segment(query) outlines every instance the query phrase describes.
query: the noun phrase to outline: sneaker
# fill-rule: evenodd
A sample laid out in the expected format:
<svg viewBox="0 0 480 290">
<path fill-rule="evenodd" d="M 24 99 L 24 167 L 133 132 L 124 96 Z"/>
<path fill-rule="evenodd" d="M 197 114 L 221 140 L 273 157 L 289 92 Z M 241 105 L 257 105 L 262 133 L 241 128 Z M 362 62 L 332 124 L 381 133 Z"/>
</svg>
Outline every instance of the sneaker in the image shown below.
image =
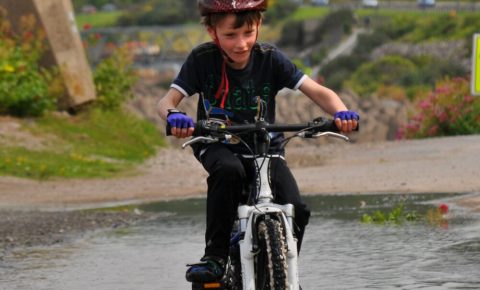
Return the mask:
<svg viewBox="0 0 480 290">
<path fill-rule="evenodd" d="M 224 271 L 224 264 L 223 260 L 215 257 L 203 257 L 199 263 L 192 264 L 188 264 L 189 268 L 186 273 L 186 280 L 190 282 L 214 282 L 218 281 L 222 278 Z"/>
</svg>

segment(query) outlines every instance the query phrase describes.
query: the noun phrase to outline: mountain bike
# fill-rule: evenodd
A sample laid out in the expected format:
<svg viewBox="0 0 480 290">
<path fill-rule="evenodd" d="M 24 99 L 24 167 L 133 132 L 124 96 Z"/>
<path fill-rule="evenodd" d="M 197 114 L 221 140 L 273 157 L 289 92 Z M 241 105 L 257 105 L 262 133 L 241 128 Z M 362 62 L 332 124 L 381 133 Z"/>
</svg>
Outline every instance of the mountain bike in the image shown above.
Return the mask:
<svg viewBox="0 0 480 290">
<path fill-rule="evenodd" d="M 196 143 L 229 142 L 233 140 L 243 143 L 247 148 L 251 147 L 240 137 L 247 133 L 254 135 L 254 150 L 250 149 L 251 155 L 242 155 L 242 158 L 252 158 L 255 165 L 255 181 L 250 192 L 247 204 L 239 204 L 237 218 L 231 236 L 229 255 L 224 275 L 220 281 L 212 283 L 192 283 L 192 290 L 205 289 L 255 290 L 267 289 L 272 290 L 299 290 L 297 241 L 293 228 L 294 208 L 292 204 L 279 205 L 274 202 L 275 194 L 270 187 L 270 162 L 272 158 L 283 158 L 283 156 L 269 154 L 270 133 L 279 132 L 295 132 L 292 136 L 285 138 L 282 144 L 282 148 L 293 138 L 297 137 L 306 138 L 315 138 L 329 136 L 349 141 L 348 137 L 339 133 L 334 121 L 322 118 L 318 118 L 309 123 L 301 124 L 269 124 L 261 118 L 252 124 L 230 125 L 215 121 L 201 121 L 196 124 L 193 138 L 182 145 L 183 148 Z"/>
</svg>

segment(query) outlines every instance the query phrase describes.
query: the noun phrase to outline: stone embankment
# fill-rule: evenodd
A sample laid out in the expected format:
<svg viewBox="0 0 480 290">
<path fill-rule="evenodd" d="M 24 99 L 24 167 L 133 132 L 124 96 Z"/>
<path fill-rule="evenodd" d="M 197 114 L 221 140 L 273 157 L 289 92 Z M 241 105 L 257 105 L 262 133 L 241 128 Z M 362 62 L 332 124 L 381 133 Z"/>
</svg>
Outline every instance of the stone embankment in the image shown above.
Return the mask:
<svg viewBox="0 0 480 290">
<path fill-rule="evenodd" d="M 440 60 L 447 60 L 450 62 L 456 63 L 467 70 L 471 70 L 471 62 L 467 44 L 466 41 L 458 40 L 452 41 L 440 41 L 416 44 L 397 42 L 390 42 L 376 48 L 370 55 L 370 59 L 374 60 L 387 55 L 398 55 L 406 57 L 430 56 Z"/>
</svg>

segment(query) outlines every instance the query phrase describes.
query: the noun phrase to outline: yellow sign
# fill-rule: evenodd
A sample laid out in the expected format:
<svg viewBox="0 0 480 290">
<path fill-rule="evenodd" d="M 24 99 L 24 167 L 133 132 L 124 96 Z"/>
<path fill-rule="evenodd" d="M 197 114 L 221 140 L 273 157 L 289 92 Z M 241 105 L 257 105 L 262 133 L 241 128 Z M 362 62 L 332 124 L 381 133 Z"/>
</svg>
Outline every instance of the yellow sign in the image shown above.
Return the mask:
<svg viewBox="0 0 480 290">
<path fill-rule="evenodd" d="M 472 95 L 475 95 L 480 96 L 480 34 L 474 34 L 473 48 L 472 55 L 472 76 L 471 91 Z"/>
</svg>

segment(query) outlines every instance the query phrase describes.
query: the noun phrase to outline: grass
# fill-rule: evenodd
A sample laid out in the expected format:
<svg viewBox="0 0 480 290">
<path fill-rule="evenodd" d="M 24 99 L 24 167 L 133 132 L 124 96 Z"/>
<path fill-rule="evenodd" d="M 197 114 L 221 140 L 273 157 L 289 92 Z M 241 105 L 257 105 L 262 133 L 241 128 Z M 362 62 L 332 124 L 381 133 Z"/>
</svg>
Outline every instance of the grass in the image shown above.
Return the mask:
<svg viewBox="0 0 480 290">
<path fill-rule="evenodd" d="M 0 175 L 6 175 L 39 179 L 45 179 L 54 177 L 75 178 L 111 177 L 123 173 L 131 172 L 133 168 L 155 154 L 158 147 L 163 146 L 164 142 L 155 126 L 149 122 L 122 111 L 110 112 L 102 112 L 97 109 L 74 117 L 68 117 L 48 116 L 32 122 L 23 121 L 24 130 L 28 130 L 39 136 L 55 136 L 55 143 L 40 150 L 27 149 L 19 144 L 15 147 L 9 146 L 0 146 Z"/>
<path fill-rule="evenodd" d="M 79 31 L 83 30 L 83 26 L 87 24 L 94 28 L 106 27 L 115 26 L 119 18 L 123 15 L 124 11 L 115 11 L 111 12 L 98 12 L 94 14 L 76 14 L 76 21 Z"/>
<path fill-rule="evenodd" d="M 315 19 L 324 17 L 332 11 L 329 7 L 322 7 L 306 6 L 302 6 L 297 9 L 289 18 L 289 19 L 297 21 L 301 21 Z"/>
</svg>

